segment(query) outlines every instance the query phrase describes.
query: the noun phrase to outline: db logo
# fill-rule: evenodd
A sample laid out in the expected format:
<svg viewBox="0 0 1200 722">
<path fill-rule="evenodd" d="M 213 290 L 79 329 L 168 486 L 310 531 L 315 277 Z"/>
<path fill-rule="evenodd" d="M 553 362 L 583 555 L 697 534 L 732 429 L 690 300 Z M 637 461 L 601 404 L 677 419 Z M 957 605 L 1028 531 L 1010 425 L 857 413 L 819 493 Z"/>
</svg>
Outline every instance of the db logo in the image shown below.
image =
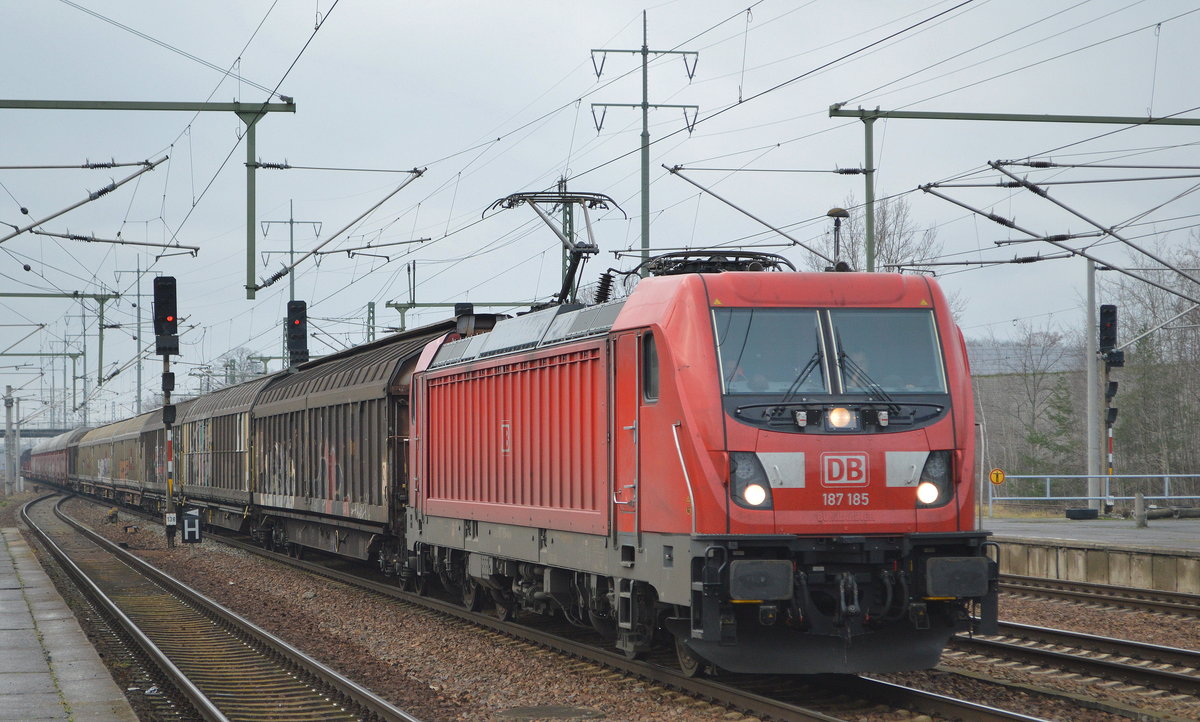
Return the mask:
<svg viewBox="0 0 1200 722">
<path fill-rule="evenodd" d="M 821 455 L 823 474 L 823 486 L 866 486 L 868 481 L 868 461 L 866 453 L 825 453 Z"/>
</svg>

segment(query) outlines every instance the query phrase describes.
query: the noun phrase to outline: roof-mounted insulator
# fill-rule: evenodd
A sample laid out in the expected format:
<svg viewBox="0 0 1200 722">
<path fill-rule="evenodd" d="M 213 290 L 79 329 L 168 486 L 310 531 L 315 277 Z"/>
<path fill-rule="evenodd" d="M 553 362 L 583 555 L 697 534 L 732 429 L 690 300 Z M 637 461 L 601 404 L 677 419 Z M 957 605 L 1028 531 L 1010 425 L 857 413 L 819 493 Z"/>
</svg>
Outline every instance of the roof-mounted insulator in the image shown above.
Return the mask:
<svg viewBox="0 0 1200 722">
<path fill-rule="evenodd" d="M 607 302 L 611 297 L 614 279 L 613 271 L 610 269 L 601 274 L 598 283 L 595 294 L 595 303 L 599 304 Z"/>
</svg>

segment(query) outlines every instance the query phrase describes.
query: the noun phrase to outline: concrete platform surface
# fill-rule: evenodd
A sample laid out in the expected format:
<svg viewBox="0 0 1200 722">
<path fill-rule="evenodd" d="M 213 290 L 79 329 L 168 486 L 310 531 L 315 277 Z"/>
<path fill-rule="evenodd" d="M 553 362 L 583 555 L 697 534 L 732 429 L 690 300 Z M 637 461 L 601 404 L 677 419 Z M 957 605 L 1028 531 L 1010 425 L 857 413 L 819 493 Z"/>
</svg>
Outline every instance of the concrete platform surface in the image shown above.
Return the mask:
<svg viewBox="0 0 1200 722">
<path fill-rule="evenodd" d="M 15 527 L 0 531 L 0 694 L 0 720 L 72 720 L 136 722 L 137 717 L 75 618 Z"/>
<path fill-rule="evenodd" d="M 991 531 L 1000 548 L 1001 573 L 1200 595 L 1200 519 L 1151 519 L 1146 528 L 1138 528 L 1132 519 L 1069 520 L 1065 518 L 1055 519 L 982 519 L 983 528 Z"/>
<path fill-rule="evenodd" d="M 1137 528 L 1134 519 L 1071 520 L 1066 518 L 1022 519 L 984 517 L 981 521 L 982 528 L 991 531 L 997 537 L 1084 542 L 1126 548 L 1147 548 L 1200 553 L 1200 519 L 1152 519 L 1146 528 Z"/>
</svg>

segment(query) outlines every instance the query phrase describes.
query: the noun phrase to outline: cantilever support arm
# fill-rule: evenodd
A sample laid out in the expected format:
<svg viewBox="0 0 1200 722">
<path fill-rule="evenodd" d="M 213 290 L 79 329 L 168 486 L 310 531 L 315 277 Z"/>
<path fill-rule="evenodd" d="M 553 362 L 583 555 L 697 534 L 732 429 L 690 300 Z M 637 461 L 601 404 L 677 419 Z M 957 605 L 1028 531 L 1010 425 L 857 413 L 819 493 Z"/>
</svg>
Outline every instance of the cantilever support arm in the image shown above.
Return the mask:
<svg viewBox="0 0 1200 722">
<path fill-rule="evenodd" d="M 668 167 L 664 163 L 662 167 L 672 174 L 686 181 L 706 193 L 789 240 L 794 244 L 802 247 L 833 265 L 834 260 L 783 231 L 734 204 L 730 201 L 682 174 L 680 166 Z"/>
<path fill-rule="evenodd" d="M 928 184 L 919 187 L 923 191 L 981 216 L 1008 228 L 1018 231 L 1038 240 L 1043 240 L 1075 255 L 1081 256 L 1116 271 L 1195 304 L 1200 304 L 1200 300 L 1109 262 L 1098 258 L 1086 250 L 1072 248 L 1060 241 L 1054 236 L 1047 236 L 1021 227 L 1011 220 L 969 205 L 965 203 L 933 190 L 933 186 Z"/>
<path fill-rule="evenodd" d="M 248 286 L 248 292 L 252 299 L 254 291 L 261 290 L 273 284 L 285 276 L 291 270 L 307 259 L 317 254 L 326 245 L 335 239 L 352 226 L 374 211 L 416 179 L 422 176 L 427 169 L 414 169 L 408 172 L 412 174 L 396 188 L 370 208 L 332 234 L 299 259 L 285 266 L 271 276 L 255 286 Z"/>
<path fill-rule="evenodd" d="M 167 155 L 156 161 L 146 161 L 142 168 L 120 181 L 113 182 L 99 190 L 89 193 L 88 197 L 68 207 L 39 220 L 35 221 L 24 227 L 18 227 L 11 233 L 0 238 L 0 244 L 16 236 L 26 232 L 86 204 L 96 200 L 143 174 L 153 169 L 166 160 Z"/>
</svg>

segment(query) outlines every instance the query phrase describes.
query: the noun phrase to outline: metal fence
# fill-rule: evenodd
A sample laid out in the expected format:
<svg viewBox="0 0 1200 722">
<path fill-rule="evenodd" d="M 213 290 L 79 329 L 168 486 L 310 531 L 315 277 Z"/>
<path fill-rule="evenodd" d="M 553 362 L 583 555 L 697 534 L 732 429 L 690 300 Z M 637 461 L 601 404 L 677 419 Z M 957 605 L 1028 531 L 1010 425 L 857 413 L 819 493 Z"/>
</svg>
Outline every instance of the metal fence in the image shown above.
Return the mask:
<svg viewBox="0 0 1200 722">
<path fill-rule="evenodd" d="M 1046 506 L 1060 506 L 1062 502 L 1085 506 L 1092 502 L 1107 506 L 1132 505 L 1137 495 L 1142 494 L 1148 504 L 1165 502 L 1169 505 L 1200 506 L 1200 474 L 1158 474 L 1154 475 L 1103 475 L 1099 476 L 1077 475 L 1042 476 L 1038 475 L 1008 475 L 1000 485 L 983 482 L 987 486 L 988 516 L 992 516 L 994 503 L 1026 502 Z M 1088 484 L 1089 479 L 1098 479 L 1103 490 L 1100 496 L 1089 495 Z"/>
</svg>

